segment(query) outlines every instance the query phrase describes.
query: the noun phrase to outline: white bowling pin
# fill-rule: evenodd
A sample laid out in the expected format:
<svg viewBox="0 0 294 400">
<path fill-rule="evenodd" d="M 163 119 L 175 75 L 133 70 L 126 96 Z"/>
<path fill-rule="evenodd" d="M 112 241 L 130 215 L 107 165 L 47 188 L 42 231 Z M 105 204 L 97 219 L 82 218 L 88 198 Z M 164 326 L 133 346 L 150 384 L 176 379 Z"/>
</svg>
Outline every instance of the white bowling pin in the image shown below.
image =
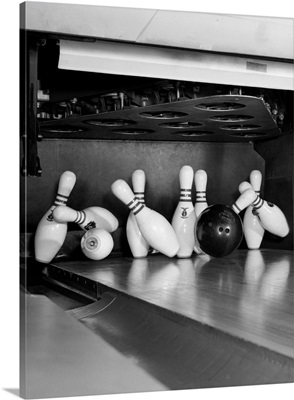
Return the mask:
<svg viewBox="0 0 294 400">
<path fill-rule="evenodd" d="M 37 227 L 34 240 L 35 254 L 36 260 L 43 263 L 50 263 L 51 261 L 56 255 L 62 246 L 66 237 L 67 231 L 67 223 L 62 223 L 56 222 L 53 218 L 53 211 L 58 206 L 65 207 L 69 196 L 76 182 L 76 177 L 74 173 L 70 171 L 66 171 L 60 176 L 57 194 L 54 203 L 41 219 Z"/>
<path fill-rule="evenodd" d="M 114 195 L 120 199 L 123 203 L 127 205 L 134 214 L 140 230 L 142 234 L 150 246 L 169 257 L 174 257 L 177 253 L 180 247 L 178 240 L 173 228 L 166 218 L 159 213 L 147 207 L 137 199 L 135 198 L 134 194 L 128 184 L 124 180 L 120 179 L 113 183 L 111 187 Z"/>
<path fill-rule="evenodd" d="M 127 238 L 132 254 L 134 258 L 139 258 L 146 257 L 148 253 L 150 247 L 148 243 L 142 234 L 138 226 L 134 213 L 130 212 L 127 222 L 126 227 L 126 232 Z M 145 174 L 143 170 L 135 170 L 132 175 L 132 182 L 134 194 L 136 198 L 141 202 L 139 203 L 145 204 L 145 188 L 146 178 Z"/>
<path fill-rule="evenodd" d="M 207 178 L 207 174 L 205 170 L 201 169 L 200 169 L 195 172 L 194 181 L 195 181 L 196 197 L 195 208 L 196 222 L 197 224 L 197 219 L 203 210 L 205 210 L 208 206 L 207 200 L 206 200 Z M 195 241 L 194 250 L 197 254 L 205 254 L 200 248 L 199 244 L 197 242 L 197 237 L 195 237 Z"/>
<path fill-rule="evenodd" d="M 193 204 L 191 195 L 192 189 L 194 171 L 191 166 L 186 165 L 181 168 L 179 173 L 180 189 L 180 198 L 177 206 L 173 215 L 172 222 L 172 226 L 174 229 L 180 244 L 180 248 L 177 254 L 177 257 L 182 258 L 186 258 L 191 257 L 195 243 L 194 232 L 196 217 Z"/>
<path fill-rule="evenodd" d="M 252 203 L 253 200 L 255 199 L 256 195 L 255 191 L 252 189 L 251 184 L 247 189 L 242 192 L 238 198 L 231 207 L 235 212 L 237 214 L 238 214 Z"/>
<path fill-rule="evenodd" d="M 264 229 L 275 235 L 280 237 L 284 237 L 288 235 L 289 231 L 289 227 L 288 223 L 284 214 L 279 207 L 272 203 L 266 201 L 262 199 L 255 193 L 255 198 L 252 204 L 254 209 L 254 213 L 258 216 L 260 222 Z M 239 186 L 240 194 L 245 190 L 243 189 L 248 187 L 248 182 L 242 182 Z"/>
<path fill-rule="evenodd" d="M 260 223 L 258 216 L 255 213 L 254 209 L 251 204 L 247 208 L 244 214 L 243 223 L 243 228 L 245 240 L 249 249 L 259 249 L 264 236 L 265 229 L 263 227 Z M 257 195 L 260 195 L 260 190 L 262 179 L 261 171 L 256 170 L 252 170 L 250 174 L 250 180 L 251 186 L 255 191 Z"/>
<path fill-rule="evenodd" d="M 114 232 L 118 227 L 118 221 L 116 217 L 108 210 L 102 207 L 95 206 L 86 208 L 81 211 L 77 211 L 67 206 L 59 206 L 54 209 L 53 213 L 53 217 L 56 222 L 71 222 L 76 223 L 84 230 L 89 230 L 95 228 L 99 228 L 104 229 L 109 232 Z"/>
<path fill-rule="evenodd" d="M 113 238 L 109 232 L 104 229 L 96 228 L 92 228 L 85 233 L 81 239 L 80 243 L 82 251 L 87 258 L 94 260 L 101 260 L 107 257 L 111 252 L 113 248 L 114 244 Z"/>
<path fill-rule="evenodd" d="M 201 169 L 195 172 L 195 179 L 194 177 L 195 183 L 196 194 L 195 211 L 196 217 L 198 217 L 202 211 L 208 207 L 208 204 L 206 198 L 207 178 L 207 172 Z"/>
</svg>

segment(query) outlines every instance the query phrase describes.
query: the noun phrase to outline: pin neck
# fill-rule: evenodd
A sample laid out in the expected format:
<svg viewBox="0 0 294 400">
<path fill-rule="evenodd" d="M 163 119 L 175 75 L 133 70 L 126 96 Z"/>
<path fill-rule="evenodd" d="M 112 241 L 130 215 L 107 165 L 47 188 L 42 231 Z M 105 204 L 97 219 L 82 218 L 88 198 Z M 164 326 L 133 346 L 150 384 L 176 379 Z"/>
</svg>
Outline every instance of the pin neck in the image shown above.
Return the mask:
<svg viewBox="0 0 294 400">
<path fill-rule="evenodd" d="M 86 219 L 86 215 L 84 211 L 77 211 L 77 216 L 74 222 L 80 225 L 84 223 Z"/>
<path fill-rule="evenodd" d="M 264 199 L 263 201 L 257 194 L 256 198 L 252 204 L 253 208 L 256 210 L 262 207 L 264 203 Z"/>
<path fill-rule="evenodd" d="M 134 192 L 135 196 L 135 198 L 139 200 L 139 202 L 145 204 L 145 196 L 144 192 Z"/>
<path fill-rule="evenodd" d="M 206 198 L 206 191 L 196 191 L 196 203 L 200 203 L 204 202 L 203 203 L 207 201 Z"/>
<path fill-rule="evenodd" d="M 184 201 L 185 203 L 185 201 L 190 202 L 192 198 L 191 195 L 192 190 L 191 189 L 187 189 L 181 188 L 180 193 L 180 201 Z"/>
<path fill-rule="evenodd" d="M 242 210 L 237 204 L 238 203 L 234 203 L 231 207 L 238 215 Z"/>
<path fill-rule="evenodd" d="M 141 211 L 142 211 L 145 206 L 144 204 L 139 201 L 135 196 L 132 201 L 130 201 L 127 205 L 131 211 L 132 211 L 134 215 L 136 215 Z"/>
<path fill-rule="evenodd" d="M 53 204 L 54 205 L 56 206 L 61 205 L 66 205 L 66 204 L 68 200 L 69 196 L 67 196 L 57 193 L 55 200 Z"/>
<path fill-rule="evenodd" d="M 55 198 L 54 205 L 56 202 L 58 206 L 59 204 L 59 206 L 63 204 L 66 204 L 68 199 L 68 196 L 66 196 L 63 194 L 57 193 L 56 197 Z"/>
</svg>

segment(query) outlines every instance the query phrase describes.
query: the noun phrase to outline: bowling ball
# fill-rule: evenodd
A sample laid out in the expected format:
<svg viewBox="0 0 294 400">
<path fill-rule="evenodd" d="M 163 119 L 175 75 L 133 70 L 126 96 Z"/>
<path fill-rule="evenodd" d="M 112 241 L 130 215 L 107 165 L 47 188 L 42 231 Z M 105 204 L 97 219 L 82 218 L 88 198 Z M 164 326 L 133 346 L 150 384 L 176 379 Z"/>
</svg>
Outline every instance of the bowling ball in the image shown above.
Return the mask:
<svg viewBox="0 0 294 400">
<path fill-rule="evenodd" d="M 241 242 L 243 237 L 243 229 L 242 222 L 238 214 L 236 214 L 232 208 L 225 205 L 217 204 L 208 207 L 200 214 L 196 225 L 195 226 L 195 238 L 203 252 L 213 257 L 223 257 L 231 253 L 236 249 L 237 249 Z"/>
</svg>

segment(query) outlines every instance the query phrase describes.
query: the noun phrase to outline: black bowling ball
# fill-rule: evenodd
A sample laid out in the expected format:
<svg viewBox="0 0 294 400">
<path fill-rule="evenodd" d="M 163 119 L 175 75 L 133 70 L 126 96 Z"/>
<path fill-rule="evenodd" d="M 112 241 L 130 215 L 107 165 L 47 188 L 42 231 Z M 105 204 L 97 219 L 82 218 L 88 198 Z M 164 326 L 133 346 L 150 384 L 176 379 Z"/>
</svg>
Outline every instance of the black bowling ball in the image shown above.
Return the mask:
<svg viewBox="0 0 294 400">
<path fill-rule="evenodd" d="M 243 229 L 242 222 L 238 214 L 236 214 L 232 208 L 225 205 L 217 204 L 208 207 L 201 213 L 195 226 L 195 238 L 203 252 L 213 257 L 223 257 L 231 253 L 240 246 L 243 236 Z"/>
</svg>

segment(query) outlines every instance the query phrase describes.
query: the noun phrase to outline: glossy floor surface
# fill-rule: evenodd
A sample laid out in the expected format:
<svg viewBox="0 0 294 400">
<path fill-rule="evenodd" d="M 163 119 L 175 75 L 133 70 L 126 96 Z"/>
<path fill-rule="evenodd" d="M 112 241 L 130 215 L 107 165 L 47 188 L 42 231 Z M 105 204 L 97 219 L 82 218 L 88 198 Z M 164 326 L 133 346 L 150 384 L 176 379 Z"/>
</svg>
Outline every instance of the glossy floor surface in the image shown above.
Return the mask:
<svg viewBox="0 0 294 400">
<path fill-rule="evenodd" d="M 226 257 L 219 259 L 196 255 L 189 259 L 170 259 L 157 253 L 142 259 L 111 257 L 101 261 L 79 260 L 72 261 L 59 259 L 44 269 L 46 278 L 93 298 L 91 303 L 63 312 L 74 321 L 79 320 L 98 341 L 103 341 L 120 356 L 134 363 L 146 376 L 146 391 L 150 391 L 150 379 L 154 379 L 154 390 L 200 388 L 290 382 L 294 382 L 294 338 L 293 251 L 253 250 L 239 250 Z M 136 391 L 136 386 L 131 380 L 128 385 L 130 393 Z M 109 369 L 105 375 L 119 374 L 118 370 Z M 57 332 L 55 339 L 58 343 L 62 339 Z M 93 359 L 91 368 L 98 368 Z M 113 393 L 117 393 L 119 385 L 113 388 Z M 102 389 L 96 394 L 104 394 Z"/>
<path fill-rule="evenodd" d="M 287 356 L 294 357 L 294 318 L 293 311 L 294 307 L 293 284 L 293 253 L 285 251 L 280 252 L 268 250 L 239 250 L 224 258 L 216 259 L 205 255 L 187 259 L 170 259 L 159 254 L 140 259 L 119 259 L 111 258 L 100 261 L 85 261 L 61 262 L 55 264 L 61 269 L 88 279 L 149 303 L 176 314 L 183 316 L 276 351 Z"/>
</svg>

